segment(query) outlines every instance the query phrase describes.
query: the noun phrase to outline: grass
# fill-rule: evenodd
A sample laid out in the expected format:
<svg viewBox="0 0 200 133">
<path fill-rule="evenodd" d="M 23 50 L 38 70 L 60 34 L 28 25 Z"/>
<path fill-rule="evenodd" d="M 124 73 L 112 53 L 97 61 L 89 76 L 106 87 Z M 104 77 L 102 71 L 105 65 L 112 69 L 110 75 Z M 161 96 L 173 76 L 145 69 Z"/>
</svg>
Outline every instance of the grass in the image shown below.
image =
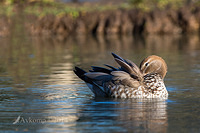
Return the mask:
<svg viewBox="0 0 200 133">
<path fill-rule="evenodd" d="M 165 8 L 170 6 L 171 8 L 176 9 L 180 7 L 184 6 L 184 5 L 186 2 L 186 0 L 129 0 L 130 1 L 128 2 L 134 6 L 147 11 L 155 9 L 155 8 L 160 9 L 165 9 Z"/>
<path fill-rule="evenodd" d="M 67 14 L 73 17 L 74 18 L 78 17 L 81 14 L 79 13 L 83 13 L 83 14 L 87 12 L 97 11 L 114 10 L 120 8 L 124 8 L 123 6 L 126 4 L 111 6 L 113 5 L 101 5 L 93 4 L 95 5 L 85 4 L 84 4 L 81 5 L 69 3 L 71 4 L 64 4 L 52 2 L 53 3 L 39 3 L 31 4 L 24 6 L 23 5 L 23 9 L 24 13 L 29 14 L 33 14 L 37 16 L 44 16 L 48 14 L 52 14 L 58 16 L 66 15 Z M 5 16 L 10 16 L 15 15 L 15 10 L 17 6 L 14 4 L 0 4 L 0 14 L 7 15 Z"/>
<path fill-rule="evenodd" d="M 176 9 L 185 5 L 186 0 L 127 0 L 127 2 L 124 2 L 117 5 L 107 4 L 88 3 L 78 4 L 69 3 L 67 4 L 55 2 L 52 1 L 54 0 L 43 0 L 42 2 L 38 2 L 33 0 L 31 0 L 35 2 L 31 3 L 25 3 L 23 7 L 23 11 L 27 14 L 33 14 L 37 16 L 44 16 L 48 14 L 52 14 L 58 16 L 62 16 L 67 14 L 75 18 L 77 17 L 81 14 L 79 13 L 83 14 L 87 12 L 98 11 L 112 10 L 121 9 L 129 9 L 136 8 L 140 9 L 144 11 L 150 11 L 156 9 L 154 8 L 161 9 L 165 9 L 165 8 L 170 6 L 172 9 Z M 15 4 L 11 2 L 9 3 L 1 3 L 0 6 L 0 14 L 5 14 L 3 15 L 10 16 L 15 15 L 15 11 L 16 4 Z M 199 4 L 200 6 L 200 2 L 197 1 L 192 3 Z"/>
<path fill-rule="evenodd" d="M 96 11 L 115 10 L 119 8 L 128 8 L 124 6 L 126 5 L 125 4 L 119 5 L 104 5 L 92 4 L 94 5 L 84 4 L 80 5 L 74 4 L 62 4 L 58 3 L 53 6 L 42 6 L 42 7 L 38 5 L 30 6 L 24 9 L 25 13 L 30 14 L 34 14 L 38 16 L 44 16 L 48 14 L 52 14 L 57 16 L 61 16 L 67 14 L 73 17 L 74 18 L 78 17 L 81 13 L 82 14 L 89 12 Z"/>
</svg>

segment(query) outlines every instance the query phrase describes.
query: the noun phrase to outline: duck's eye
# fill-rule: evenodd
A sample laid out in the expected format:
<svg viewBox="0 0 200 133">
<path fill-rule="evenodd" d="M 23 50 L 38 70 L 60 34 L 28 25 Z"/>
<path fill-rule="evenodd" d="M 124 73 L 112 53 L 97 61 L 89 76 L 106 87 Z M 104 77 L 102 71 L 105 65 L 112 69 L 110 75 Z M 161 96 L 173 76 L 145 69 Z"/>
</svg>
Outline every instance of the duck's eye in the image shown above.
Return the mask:
<svg viewBox="0 0 200 133">
<path fill-rule="evenodd" d="M 149 63 L 147 63 L 149 62 L 145 63 L 145 66 L 148 66 Z"/>
</svg>

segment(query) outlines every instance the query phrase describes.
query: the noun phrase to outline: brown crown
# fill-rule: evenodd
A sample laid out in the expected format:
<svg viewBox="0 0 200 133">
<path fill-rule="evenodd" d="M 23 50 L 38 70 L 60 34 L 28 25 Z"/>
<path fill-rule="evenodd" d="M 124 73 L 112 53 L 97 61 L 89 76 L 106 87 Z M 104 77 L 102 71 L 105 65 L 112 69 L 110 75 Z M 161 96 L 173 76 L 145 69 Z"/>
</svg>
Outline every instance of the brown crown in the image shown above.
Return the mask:
<svg viewBox="0 0 200 133">
<path fill-rule="evenodd" d="M 142 72 L 144 75 L 152 73 L 156 73 L 160 75 L 162 78 L 163 80 L 167 72 L 167 65 L 165 61 L 160 57 L 155 55 L 150 55 L 152 56 L 149 56 L 142 61 L 140 65 L 140 68 Z"/>
</svg>

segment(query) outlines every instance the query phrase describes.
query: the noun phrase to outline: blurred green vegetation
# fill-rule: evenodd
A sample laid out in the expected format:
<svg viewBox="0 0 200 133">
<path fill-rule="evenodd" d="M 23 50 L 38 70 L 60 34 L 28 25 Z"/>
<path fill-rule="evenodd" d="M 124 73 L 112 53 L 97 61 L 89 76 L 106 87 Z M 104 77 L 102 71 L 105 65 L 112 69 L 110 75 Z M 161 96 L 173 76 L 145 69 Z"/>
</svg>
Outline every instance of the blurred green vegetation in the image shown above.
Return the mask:
<svg viewBox="0 0 200 133">
<path fill-rule="evenodd" d="M 0 14 L 4 14 L 5 15 L 10 16 L 15 14 L 16 6 L 21 5 L 20 8 L 23 7 L 23 11 L 28 14 L 33 14 L 37 16 L 43 16 L 48 14 L 52 14 L 58 16 L 66 15 L 67 14 L 75 18 L 77 17 L 81 14 L 79 13 L 83 14 L 87 12 L 96 11 L 114 10 L 117 9 L 127 9 L 138 8 L 144 11 L 150 11 L 156 9 L 162 9 L 169 8 L 176 9 L 181 7 L 185 5 L 193 4 L 197 5 L 198 3 L 200 6 L 200 1 L 196 0 L 127 0 L 118 4 L 101 4 L 93 2 L 91 4 L 90 2 L 84 3 L 65 3 L 57 2 L 54 0 L 4 0 L 0 2 Z"/>
<path fill-rule="evenodd" d="M 130 4 L 136 7 L 146 10 L 151 10 L 156 8 L 161 9 L 163 9 L 167 7 L 177 8 L 182 6 L 186 4 L 189 1 L 187 0 L 128 0 Z"/>
<path fill-rule="evenodd" d="M 117 8 L 122 7 L 122 5 L 120 6 L 116 5 L 118 6 L 103 5 L 105 6 L 94 5 L 91 7 L 87 5 L 83 5 L 81 6 L 74 4 L 69 4 L 51 3 L 54 5 L 44 6 L 36 5 L 27 7 L 24 11 L 29 14 L 34 14 L 38 16 L 43 16 L 47 14 L 53 14 L 57 16 L 62 16 L 67 14 L 73 17 L 74 18 L 78 17 L 80 14 L 84 15 L 84 13 L 94 11 L 101 11 L 110 10 L 119 9 Z"/>
<path fill-rule="evenodd" d="M 0 3 L 3 4 L 7 5 L 14 4 L 18 4 L 21 3 L 19 4 L 30 3 L 40 2 L 43 3 L 51 3 L 56 1 L 54 0 L 1 0 Z"/>
<path fill-rule="evenodd" d="M 27 1 L 23 0 L 23 2 L 19 2 L 17 3 L 13 1 L 11 2 L 1 2 L 0 5 L 0 14 L 3 14 L 9 16 L 15 15 L 15 11 L 17 6 L 21 5 L 20 8 L 23 7 L 23 9 L 24 13 L 29 14 L 33 14 L 37 16 L 44 16 L 48 14 L 52 14 L 58 16 L 62 16 L 67 14 L 73 17 L 74 18 L 78 17 L 81 14 L 85 15 L 84 14 L 84 13 L 93 11 L 97 11 L 114 10 L 120 8 L 128 8 L 128 4 L 124 3 L 123 3 L 119 5 L 113 5 L 107 4 L 109 5 L 103 5 L 95 4 L 91 5 L 87 3 L 88 4 L 81 4 L 72 3 L 64 4 L 59 2 L 55 2 L 52 0 L 45 0 L 41 1 L 33 0 L 25 0 Z"/>
</svg>

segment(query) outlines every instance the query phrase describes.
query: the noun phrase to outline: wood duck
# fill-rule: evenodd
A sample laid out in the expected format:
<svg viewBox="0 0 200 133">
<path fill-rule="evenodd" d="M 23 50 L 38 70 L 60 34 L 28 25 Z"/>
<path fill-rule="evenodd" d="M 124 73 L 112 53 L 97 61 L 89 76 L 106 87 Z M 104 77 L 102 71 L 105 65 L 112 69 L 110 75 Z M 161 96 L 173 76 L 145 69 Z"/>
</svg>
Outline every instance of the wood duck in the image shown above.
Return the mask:
<svg viewBox="0 0 200 133">
<path fill-rule="evenodd" d="M 162 98 L 166 99 L 168 97 L 168 93 L 163 81 L 164 78 L 167 72 L 167 66 L 165 62 L 161 57 L 154 55 L 149 56 L 142 61 L 139 68 L 136 64 L 129 60 L 126 60 L 119 56 L 113 53 L 112 54 L 115 60 L 120 66 L 119 68 L 115 68 L 115 67 L 108 65 L 104 65 L 109 68 L 107 68 L 92 66 L 92 70 L 89 70 L 89 72 L 87 72 L 81 69 L 82 68 L 75 67 L 74 71 L 77 76 L 84 81 L 90 89 L 95 95 L 97 97 L 102 97 L 125 98 Z"/>
</svg>

